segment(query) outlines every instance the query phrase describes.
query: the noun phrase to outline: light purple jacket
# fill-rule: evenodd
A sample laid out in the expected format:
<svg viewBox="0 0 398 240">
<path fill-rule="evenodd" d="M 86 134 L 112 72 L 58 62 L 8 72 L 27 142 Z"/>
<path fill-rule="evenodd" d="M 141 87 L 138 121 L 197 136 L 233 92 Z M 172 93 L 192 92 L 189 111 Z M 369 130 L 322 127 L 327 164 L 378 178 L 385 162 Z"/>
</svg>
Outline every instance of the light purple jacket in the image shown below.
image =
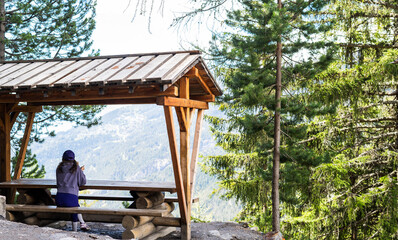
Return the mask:
<svg viewBox="0 0 398 240">
<path fill-rule="evenodd" d="M 57 192 L 73 194 L 78 196 L 79 190 L 79 186 L 82 186 L 86 184 L 86 179 L 85 175 L 78 165 L 76 170 L 73 174 L 69 171 L 73 164 L 71 161 L 70 163 L 66 163 L 61 167 L 62 171 L 63 172 L 56 172 Z"/>
</svg>

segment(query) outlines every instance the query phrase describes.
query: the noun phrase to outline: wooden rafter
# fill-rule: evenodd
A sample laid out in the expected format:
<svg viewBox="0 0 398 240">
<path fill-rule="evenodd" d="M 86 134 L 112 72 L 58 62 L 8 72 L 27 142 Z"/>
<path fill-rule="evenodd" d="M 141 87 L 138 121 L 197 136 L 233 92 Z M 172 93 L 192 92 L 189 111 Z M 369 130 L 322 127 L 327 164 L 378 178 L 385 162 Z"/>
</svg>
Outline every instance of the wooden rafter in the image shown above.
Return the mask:
<svg viewBox="0 0 398 240">
<path fill-rule="evenodd" d="M 191 79 L 195 79 L 201 86 L 207 94 L 212 95 L 214 96 L 212 92 L 201 76 L 198 69 L 195 67 L 194 67 L 185 75 Z"/>
<path fill-rule="evenodd" d="M 173 86 L 164 91 L 161 91 L 157 88 L 147 87 L 143 87 L 137 88 L 131 93 L 129 92 L 129 88 L 125 88 L 109 89 L 105 88 L 101 90 L 101 88 L 89 89 L 80 89 L 65 91 L 67 90 L 35 91 L 27 92 L 23 93 L 19 93 L 18 96 L 15 94 L 0 95 L 0 102 L 4 103 L 8 103 L 27 102 L 31 103 L 50 102 L 69 102 L 73 101 L 106 100 L 111 100 L 113 99 L 118 100 L 148 98 L 155 98 L 159 96 L 178 96 L 178 88 Z"/>
</svg>

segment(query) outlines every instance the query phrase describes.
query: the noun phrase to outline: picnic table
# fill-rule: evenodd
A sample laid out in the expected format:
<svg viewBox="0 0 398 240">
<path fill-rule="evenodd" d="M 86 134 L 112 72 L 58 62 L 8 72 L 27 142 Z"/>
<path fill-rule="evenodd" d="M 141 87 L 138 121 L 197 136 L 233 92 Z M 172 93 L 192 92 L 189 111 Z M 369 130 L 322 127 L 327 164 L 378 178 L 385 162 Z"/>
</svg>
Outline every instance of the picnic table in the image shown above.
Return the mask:
<svg viewBox="0 0 398 240">
<path fill-rule="evenodd" d="M 124 190 L 142 192 L 148 191 L 153 192 L 168 192 L 172 193 L 176 192 L 176 187 L 174 183 L 170 182 L 154 182 L 132 181 L 125 181 L 103 180 L 87 180 L 86 185 L 80 187 L 80 190 L 92 189 L 101 190 Z M 19 179 L 6 182 L 0 182 L 0 188 L 15 188 L 20 189 L 43 188 L 56 188 L 56 179 Z"/>
<path fill-rule="evenodd" d="M 166 199 L 161 192 L 168 192 L 172 193 L 176 192 L 176 187 L 174 183 L 168 182 L 119 181 L 107 180 L 87 180 L 86 185 L 80 187 L 80 190 L 92 189 L 97 190 L 119 190 L 132 191 L 137 194 L 135 197 L 117 196 L 104 196 L 86 195 L 81 199 L 104 200 L 133 200 L 136 207 L 130 208 L 111 209 L 107 208 L 77 207 L 69 208 L 61 207 L 57 207 L 52 203 L 43 205 L 31 204 L 6 204 L 6 210 L 19 216 L 25 215 L 16 213 L 21 212 L 26 214 L 26 212 L 33 212 L 35 216 L 21 219 L 24 223 L 39 225 L 54 218 L 58 219 L 62 218 L 59 214 L 82 213 L 87 221 L 116 222 L 122 223 L 126 230 L 123 234 L 124 238 L 131 238 L 142 237 L 154 232 L 165 226 L 181 226 L 181 219 L 174 217 L 171 213 L 174 209 L 173 202 L 179 201 L 175 198 Z M 57 187 L 55 179 L 19 179 L 6 182 L 0 182 L 0 188 L 18 189 L 28 193 L 46 192 L 49 193 L 40 195 L 39 199 L 49 198 L 53 197 L 47 189 Z M 64 217 L 69 217 L 69 215 L 61 215 Z M 139 202 L 141 207 L 138 207 Z"/>
</svg>

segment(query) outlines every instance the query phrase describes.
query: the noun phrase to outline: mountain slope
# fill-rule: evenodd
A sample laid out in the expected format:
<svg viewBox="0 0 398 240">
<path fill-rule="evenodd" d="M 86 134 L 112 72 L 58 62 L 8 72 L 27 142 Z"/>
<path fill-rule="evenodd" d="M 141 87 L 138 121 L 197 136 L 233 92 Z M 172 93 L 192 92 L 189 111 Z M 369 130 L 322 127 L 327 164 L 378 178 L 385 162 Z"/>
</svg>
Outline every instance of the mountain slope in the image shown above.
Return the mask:
<svg viewBox="0 0 398 240">
<path fill-rule="evenodd" d="M 45 178 L 55 178 L 55 170 L 57 165 L 61 160 L 62 153 L 68 149 L 73 150 L 80 165 L 85 165 L 85 173 L 88 179 L 128 180 L 133 181 L 174 181 L 168 141 L 163 111 L 160 106 L 146 105 L 133 105 L 135 106 L 108 107 L 103 114 L 102 124 L 88 129 L 84 127 L 64 128 L 58 128 L 56 137 L 47 138 L 43 144 L 32 144 L 32 152 L 36 154 L 39 163 L 45 165 L 47 173 Z M 193 206 L 193 216 L 206 220 L 226 221 L 231 220 L 237 214 L 239 207 L 232 201 L 223 201 L 216 196 L 210 197 L 211 193 L 216 186 L 216 180 L 200 171 L 200 167 L 198 166 L 196 187 L 194 197 L 199 197 L 201 201 Z M 220 154 L 221 149 L 217 148 L 208 129 L 208 125 L 204 122 L 202 129 L 202 135 L 200 149 L 200 155 Z M 86 202 L 89 204 L 122 207 L 120 202 L 107 203 L 101 202 Z M 101 191 L 102 194 L 115 194 L 111 192 Z M 210 110 L 212 116 L 218 112 Z M 117 195 L 127 194 L 123 192 Z"/>
</svg>

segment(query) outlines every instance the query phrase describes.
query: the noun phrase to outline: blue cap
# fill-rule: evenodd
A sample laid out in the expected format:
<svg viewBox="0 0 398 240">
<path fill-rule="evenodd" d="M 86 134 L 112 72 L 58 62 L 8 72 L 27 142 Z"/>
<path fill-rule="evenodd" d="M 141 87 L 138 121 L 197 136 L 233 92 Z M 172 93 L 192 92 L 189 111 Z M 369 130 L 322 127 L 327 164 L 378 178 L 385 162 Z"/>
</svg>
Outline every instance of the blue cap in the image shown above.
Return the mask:
<svg viewBox="0 0 398 240">
<path fill-rule="evenodd" d="M 68 150 L 64 152 L 62 158 L 62 160 L 66 160 L 71 161 L 75 160 L 75 155 L 73 151 L 69 150 Z"/>
</svg>

